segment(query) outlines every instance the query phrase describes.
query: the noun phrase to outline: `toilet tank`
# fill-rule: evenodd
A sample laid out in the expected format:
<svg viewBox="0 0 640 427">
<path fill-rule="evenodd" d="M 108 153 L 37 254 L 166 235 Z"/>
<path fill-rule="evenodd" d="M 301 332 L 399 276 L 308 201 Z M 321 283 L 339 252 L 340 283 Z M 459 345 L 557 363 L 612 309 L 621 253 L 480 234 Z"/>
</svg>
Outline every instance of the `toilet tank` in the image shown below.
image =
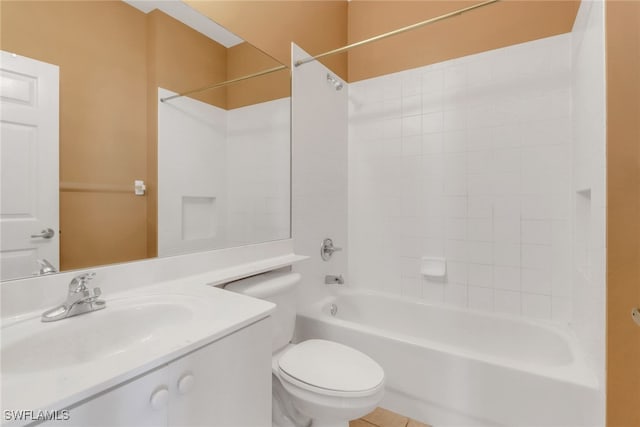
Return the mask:
<svg viewBox="0 0 640 427">
<path fill-rule="evenodd" d="M 272 316 L 274 326 L 272 336 L 272 349 L 274 353 L 286 345 L 292 340 L 296 317 L 296 290 L 301 280 L 301 275 L 297 273 L 287 272 L 270 272 L 229 283 L 223 289 L 272 302 L 277 306 Z"/>
</svg>

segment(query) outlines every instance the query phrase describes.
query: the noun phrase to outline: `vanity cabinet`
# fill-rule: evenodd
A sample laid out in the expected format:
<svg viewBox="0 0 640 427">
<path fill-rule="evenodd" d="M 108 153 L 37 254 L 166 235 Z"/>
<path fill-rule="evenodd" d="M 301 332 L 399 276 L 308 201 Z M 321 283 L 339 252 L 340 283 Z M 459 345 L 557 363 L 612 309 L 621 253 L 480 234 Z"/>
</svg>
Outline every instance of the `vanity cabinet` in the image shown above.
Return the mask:
<svg viewBox="0 0 640 427">
<path fill-rule="evenodd" d="M 168 370 L 166 366 L 161 367 L 90 398 L 68 408 L 69 420 L 48 421 L 37 426 L 74 427 L 94 426 L 99 427 L 131 427 L 135 426 L 146 427 L 167 426 L 167 406 L 153 408 L 151 404 L 151 396 L 155 395 L 156 403 L 162 392 L 163 387 L 166 391 L 165 397 L 168 402 L 169 392 L 166 387 Z"/>
<path fill-rule="evenodd" d="M 66 421 L 45 422 L 41 426 L 114 427 L 181 426 L 234 427 L 271 427 L 271 318 L 266 318 L 133 379 L 79 403 L 69 408 L 70 419 Z"/>
<path fill-rule="evenodd" d="M 211 426 L 232 427 L 271 426 L 271 317 L 175 361 L 168 365 L 169 385 L 172 392 L 168 407 L 168 426 Z"/>
</svg>

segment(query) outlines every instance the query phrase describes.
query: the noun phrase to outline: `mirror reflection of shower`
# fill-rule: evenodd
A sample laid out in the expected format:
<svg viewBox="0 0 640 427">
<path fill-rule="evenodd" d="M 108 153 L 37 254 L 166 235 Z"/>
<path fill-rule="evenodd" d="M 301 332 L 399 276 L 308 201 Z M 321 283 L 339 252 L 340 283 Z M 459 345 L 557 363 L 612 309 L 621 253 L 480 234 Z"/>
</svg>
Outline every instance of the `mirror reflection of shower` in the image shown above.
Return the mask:
<svg viewBox="0 0 640 427">
<path fill-rule="evenodd" d="M 343 87 L 343 83 L 338 79 L 334 76 L 329 73 L 327 73 L 327 83 L 333 85 L 336 91 L 340 91 Z"/>
</svg>

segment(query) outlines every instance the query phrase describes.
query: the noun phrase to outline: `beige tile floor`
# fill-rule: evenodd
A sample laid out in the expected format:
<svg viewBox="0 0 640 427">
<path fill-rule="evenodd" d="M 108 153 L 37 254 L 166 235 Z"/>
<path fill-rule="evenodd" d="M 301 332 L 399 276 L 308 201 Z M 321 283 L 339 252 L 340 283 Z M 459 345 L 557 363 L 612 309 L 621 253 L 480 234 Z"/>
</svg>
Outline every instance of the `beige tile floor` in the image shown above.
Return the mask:
<svg viewBox="0 0 640 427">
<path fill-rule="evenodd" d="M 382 408 L 376 408 L 374 411 L 356 420 L 350 421 L 349 427 L 431 427 L 431 426 L 414 420 L 407 417 Z"/>
</svg>

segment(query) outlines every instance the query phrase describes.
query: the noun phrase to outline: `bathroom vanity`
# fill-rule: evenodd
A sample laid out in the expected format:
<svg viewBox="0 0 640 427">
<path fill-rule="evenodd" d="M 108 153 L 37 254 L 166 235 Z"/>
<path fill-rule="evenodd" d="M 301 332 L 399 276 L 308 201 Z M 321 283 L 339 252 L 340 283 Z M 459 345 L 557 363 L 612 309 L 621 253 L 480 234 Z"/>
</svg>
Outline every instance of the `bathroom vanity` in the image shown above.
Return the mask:
<svg viewBox="0 0 640 427">
<path fill-rule="evenodd" d="M 181 426 L 196 425 L 219 426 L 268 426 L 271 419 L 271 355 L 270 336 L 272 304 L 235 294 L 203 284 L 185 286 L 183 281 L 175 281 L 106 296 L 107 309 L 48 323 L 41 323 L 39 313 L 26 314 L 4 323 L 2 330 L 2 394 L 3 426 L 28 425 L 35 418 L 58 411 L 53 418 L 39 425 L 90 426 Z M 27 411 L 21 415 L 8 411 Z"/>
</svg>

